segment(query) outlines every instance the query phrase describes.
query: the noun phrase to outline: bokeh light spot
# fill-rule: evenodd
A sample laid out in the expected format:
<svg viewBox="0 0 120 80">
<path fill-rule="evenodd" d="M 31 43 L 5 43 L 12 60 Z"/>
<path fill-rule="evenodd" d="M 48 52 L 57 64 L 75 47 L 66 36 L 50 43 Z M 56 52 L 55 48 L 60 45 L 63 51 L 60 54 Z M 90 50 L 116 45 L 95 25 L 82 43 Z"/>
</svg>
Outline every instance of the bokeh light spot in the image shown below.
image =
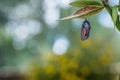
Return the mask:
<svg viewBox="0 0 120 80">
<path fill-rule="evenodd" d="M 62 37 L 64 38 L 59 38 L 55 40 L 55 42 L 53 46 L 53 52 L 58 55 L 60 55 L 64 54 L 67 50 L 69 46 L 69 42 L 66 38 Z"/>
<path fill-rule="evenodd" d="M 102 12 L 102 13 L 98 15 L 98 19 L 101 25 L 108 28 L 114 28 L 114 25 L 112 20 L 109 14 L 105 11 Z"/>
</svg>

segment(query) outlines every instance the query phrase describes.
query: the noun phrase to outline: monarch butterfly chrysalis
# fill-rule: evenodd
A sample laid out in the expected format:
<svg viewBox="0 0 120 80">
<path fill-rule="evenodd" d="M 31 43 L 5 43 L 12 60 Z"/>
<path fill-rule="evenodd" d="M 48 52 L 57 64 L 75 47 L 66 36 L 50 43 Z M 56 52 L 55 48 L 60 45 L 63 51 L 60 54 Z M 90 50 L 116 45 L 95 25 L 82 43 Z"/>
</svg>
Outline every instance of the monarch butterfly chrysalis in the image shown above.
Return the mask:
<svg viewBox="0 0 120 80">
<path fill-rule="evenodd" d="M 85 40 L 89 38 L 89 34 L 90 32 L 91 26 L 88 20 L 86 18 L 82 25 L 81 30 L 81 40 Z"/>
</svg>

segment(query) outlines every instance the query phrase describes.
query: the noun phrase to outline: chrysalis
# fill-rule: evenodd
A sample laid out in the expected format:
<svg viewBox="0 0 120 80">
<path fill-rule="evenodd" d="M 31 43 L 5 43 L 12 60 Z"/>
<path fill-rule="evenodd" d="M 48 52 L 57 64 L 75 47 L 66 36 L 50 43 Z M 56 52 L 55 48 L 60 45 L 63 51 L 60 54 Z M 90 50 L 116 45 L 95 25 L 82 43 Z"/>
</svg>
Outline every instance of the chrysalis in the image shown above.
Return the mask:
<svg viewBox="0 0 120 80">
<path fill-rule="evenodd" d="M 86 18 L 82 25 L 81 30 L 81 40 L 85 40 L 89 38 L 89 35 L 91 27 L 89 22 L 88 22 Z"/>
</svg>

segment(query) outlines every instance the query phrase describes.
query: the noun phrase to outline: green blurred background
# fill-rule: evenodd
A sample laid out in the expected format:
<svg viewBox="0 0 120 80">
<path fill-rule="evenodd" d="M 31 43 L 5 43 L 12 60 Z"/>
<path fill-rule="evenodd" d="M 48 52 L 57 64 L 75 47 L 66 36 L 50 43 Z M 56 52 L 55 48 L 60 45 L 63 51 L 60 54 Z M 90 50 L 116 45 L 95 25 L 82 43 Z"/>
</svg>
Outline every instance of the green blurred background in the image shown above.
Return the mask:
<svg viewBox="0 0 120 80">
<path fill-rule="evenodd" d="M 58 19 L 63 17 L 68 16 L 74 13 L 74 12 L 80 8 L 74 8 L 68 5 L 68 4 L 74 0 L 0 0 L 0 80 L 112 80 L 112 75 L 120 72 L 120 62 L 119 64 L 120 56 L 120 33 L 115 29 L 111 19 L 108 13 L 104 10 L 100 13 L 96 15 L 89 17 L 88 19 L 91 24 L 91 30 L 89 39 L 81 42 L 80 35 L 80 30 L 82 23 L 85 19 L 76 19 L 64 21 L 57 21 Z M 117 4 L 119 0 L 111 0 L 111 4 Z"/>
</svg>

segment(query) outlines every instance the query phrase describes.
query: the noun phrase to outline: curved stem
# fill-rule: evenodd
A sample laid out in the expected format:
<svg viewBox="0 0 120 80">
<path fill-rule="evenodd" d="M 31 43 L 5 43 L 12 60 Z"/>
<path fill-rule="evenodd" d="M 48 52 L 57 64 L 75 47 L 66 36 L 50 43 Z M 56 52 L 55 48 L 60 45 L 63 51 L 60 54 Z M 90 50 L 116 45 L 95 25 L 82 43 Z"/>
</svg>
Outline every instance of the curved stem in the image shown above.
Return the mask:
<svg viewBox="0 0 120 80">
<path fill-rule="evenodd" d="M 112 11 L 111 7 L 108 2 L 107 0 L 101 0 L 104 6 L 111 16 L 112 16 Z"/>
<path fill-rule="evenodd" d="M 119 6 L 118 10 L 120 11 L 120 0 L 119 1 Z"/>
<path fill-rule="evenodd" d="M 119 1 L 119 8 L 120 6 L 120 0 Z"/>
</svg>

